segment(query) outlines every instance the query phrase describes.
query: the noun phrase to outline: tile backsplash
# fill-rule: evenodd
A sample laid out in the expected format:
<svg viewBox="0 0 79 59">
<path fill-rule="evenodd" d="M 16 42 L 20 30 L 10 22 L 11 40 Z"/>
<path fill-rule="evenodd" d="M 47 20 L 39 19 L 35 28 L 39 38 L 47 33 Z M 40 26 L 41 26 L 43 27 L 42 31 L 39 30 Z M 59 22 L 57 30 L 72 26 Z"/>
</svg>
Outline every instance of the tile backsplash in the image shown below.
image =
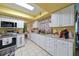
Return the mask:
<svg viewBox="0 0 79 59">
<path fill-rule="evenodd" d="M 0 28 L 0 34 L 4 34 L 8 32 L 6 31 L 9 31 L 16 32 L 16 28 Z M 21 28 L 18 29 L 20 33 L 23 33 L 23 29 L 19 29 Z"/>
<path fill-rule="evenodd" d="M 58 31 L 56 32 L 60 33 L 60 31 L 66 28 L 66 30 L 67 28 L 70 33 L 71 31 L 74 37 L 75 31 L 75 26 L 70 26 L 68 27 L 62 27 L 52 28 L 52 34 L 54 31 Z"/>
</svg>

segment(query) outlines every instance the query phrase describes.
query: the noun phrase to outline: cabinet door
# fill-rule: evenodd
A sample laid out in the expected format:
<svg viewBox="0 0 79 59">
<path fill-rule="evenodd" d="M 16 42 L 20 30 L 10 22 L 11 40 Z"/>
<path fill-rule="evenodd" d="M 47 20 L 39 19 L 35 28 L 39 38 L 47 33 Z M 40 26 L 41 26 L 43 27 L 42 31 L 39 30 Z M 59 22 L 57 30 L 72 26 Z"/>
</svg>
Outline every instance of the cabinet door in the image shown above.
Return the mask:
<svg viewBox="0 0 79 59">
<path fill-rule="evenodd" d="M 62 27 L 63 19 L 62 21 L 62 16 L 63 16 L 61 11 L 59 11 L 58 18 L 58 23 L 59 27 Z"/>
<path fill-rule="evenodd" d="M 49 44 L 49 53 L 53 55 L 55 55 L 55 46 L 56 48 L 55 44 L 55 40 L 57 39 L 51 38 L 50 37 Z"/>
<path fill-rule="evenodd" d="M 69 47 L 69 55 L 67 56 L 73 56 L 73 47 Z"/>
<path fill-rule="evenodd" d="M 37 42 L 37 37 L 38 37 L 35 33 L 31 33 L 31 40 L 35 42 L 36 44 Z"/>
<path fill-rule="evenodd" d="M 70 18 L 71 18 L 70 21 L 70 25 L 73 26 L 74 26 L 75 20 L 75 16 L 74 9 L 75 9 L 73 4 L 70 8 L 70 15 L 71 13 Z"/>
<path fill-rule="evenodd" d="M 72 6 L 74 5 L 70 6 L 62 10 L 62 11 L 64 14 L 63 13 L 64 18 L 63 16 L 64 21 L 63 24 L 65 26 L 73 26 L 74 24 L 74 6 Z"/>
<path fill-rule="evenodd" d="M 57 12 L 56 15 L 57 15 L 56 18 L 56 26 L 59 27 L 61 26 L 60 19 L 59 20 L 60 16 L 60 12 Z"/>
<path fill-rule="evenodd" d="M 62 14 L 59 10 L 57 13 L 57 25 L 58 27 L 62 27 L 62 17 L 61 19 Z"/>
<path fill-rule="evenodd" d="M 74 26 L 75 21 L 75 17 L 74 14 L 71 14 L 71 18 L 70 23 L 71 21 L 70 26 Z"/>
<path fill-rule="evenodd" d="M 17 47 L 20 47 L 24 45 L 25 43 L 24 35 L 23 34 L 21 35 L 17 35 Z"/>
<path fill-rule="evenodd" d="M 46 44 L 46 39 L 47 41 L 46 37 L 42 36 L 40 36 L 40 41 L 39 39 L 40 43 L 41 44 L 39 44 L 42 48 L 46 50 L 46 46 L 45 48 Z"/>
<path fill-rule="evenodd" d="M 20 47 L 22 43 L 20 36 L 17 36 L 17 47 Z"/>
<path fill-rule="evenodd" d="M 62 45 L 60 41 L 58 39 L 55 44 L 56 44 L 55 51 L 55 56 L 61 56 L 62 54 L 62 50 L 61 45 Z"/>
<path fill-rule="evenodd" d="M 50 38 L 48 37 L 46 37 L 44 43 L 45 48 L 48 52 L 49 48 L 49 42 Z"/>
<path fill-rule="evenodd" d="M 35 38 L 33 33 L 31 33 L 30 36 L 31 36 L 31 40 L 34 40 Z"/>
<path fill-rule="evenodd" d="M 68 56 L 68 47 L 67 42 L 63 41 L 62 42 L 62 56 Z"/>
<path fill-rule="evenodd" d="M 62 10 L 61 9 L 62 17 L 61 15 L 62 19 L 62 26 L 68 26 L 69 22 L 69 14 L 67 8 L 66 8 Z"/>
<path fill-rule="evenodd" d="M 34 34 L 33 39 L 34 37 L 33 41 L 36 43 L 40 42 L 38 40 L 38 35 Z"/>
<path fill-rule="evenodd" d="M 43 42 L 42 41 L 42 37 L 38 36 L 37 35 L 36 41 L 39 46 L 41 46 Z"/>
<path fill-rule="evenodd" d="M 71 11 L 69 7 L 67 10 L 66 8 L 66 26 L 70 26 L 71 24 Z"/>
<path fill-rule="evenodd" d="M 55 13 L 53 14 L 52 15 L 51 19 L 52 27 L 58 27 L 57 18 L 57 14 Z"/>
<path fill-rule="evenodd" d="M 61 40 L 57 40 L 56 43 L 55 55 L 58 56 L 67 56 L 68 54 L 67 50 L 68 48 L 66 44 L 67 43 Z"/>
<path fill-rule="evenodd" d="M 73 42 L 68 42 L 68 56 L 73 56 Z"/>
<path fill-rule="evenodd" d="M 22 46 L 25 45 L 25 38 L 23 34 L 22 37 Z"/>
</svg>

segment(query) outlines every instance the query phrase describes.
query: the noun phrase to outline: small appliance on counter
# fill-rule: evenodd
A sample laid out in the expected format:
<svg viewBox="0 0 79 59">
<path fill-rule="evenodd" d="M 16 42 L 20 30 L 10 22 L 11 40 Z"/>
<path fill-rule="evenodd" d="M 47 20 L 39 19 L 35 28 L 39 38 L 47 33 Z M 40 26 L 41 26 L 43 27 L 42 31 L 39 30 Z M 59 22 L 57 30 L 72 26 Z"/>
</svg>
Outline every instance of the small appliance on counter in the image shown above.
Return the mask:
<svg viewBox="0 0 79 59">
<path fill-rule="evenodd" d="M 69 39 L 69 32 L 66 28 L 64 31 L 64 35 L 65 39 Z"/>
<path fill-rule="evenodd" d="M 69 38 L 69 33 L 68 29 L 65 29 L 61 31 L 60 34 L 60 38 L 70 39 Z"/>
<path fill-rule="evenodd" d="M 64 33 L 62 29 L 60 33 L 60 38 L 63 38 Z"/>
</svg>

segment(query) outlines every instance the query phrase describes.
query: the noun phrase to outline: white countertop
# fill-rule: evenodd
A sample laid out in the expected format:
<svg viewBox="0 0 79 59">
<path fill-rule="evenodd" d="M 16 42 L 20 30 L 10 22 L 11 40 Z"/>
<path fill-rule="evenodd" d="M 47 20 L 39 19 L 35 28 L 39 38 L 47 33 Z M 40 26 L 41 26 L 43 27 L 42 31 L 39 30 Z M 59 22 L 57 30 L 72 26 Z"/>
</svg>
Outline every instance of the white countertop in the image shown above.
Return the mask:
<svg viewBox="0 0 79 59">
<path fill-rule="evenodd" d="M 64 41 L 69 42 L 74 42 L 74 38 L 64 39 L 66 38 L 60 38 L 57 36 L 55 36 L 51 34 L 41 34 L 35 33 L 33 34 L 41 35 L 47 37 L 53 38 Z"/>
<path fill-rule="evenodd" d="M 3 36 L 1 36 L 0 39 L 1 40 L 4 38 L 11 38 L 9 37 L 13 38 L 11 37 L 16 37 L 16 35 L 6 35 L 8 36 L 5 35 Z"/>
</svg>

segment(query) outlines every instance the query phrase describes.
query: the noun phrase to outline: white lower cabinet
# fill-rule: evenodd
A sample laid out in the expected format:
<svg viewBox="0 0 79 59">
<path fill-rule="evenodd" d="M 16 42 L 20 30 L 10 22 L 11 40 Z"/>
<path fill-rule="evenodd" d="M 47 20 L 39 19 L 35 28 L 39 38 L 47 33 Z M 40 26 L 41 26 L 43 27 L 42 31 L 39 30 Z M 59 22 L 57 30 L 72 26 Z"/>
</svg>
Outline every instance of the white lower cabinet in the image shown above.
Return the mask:
<svg viewBox="0 0 79 59">
<path fill-rule="evenodd" d="M 49 52 L 50 54 L 55 55 L 55 40 L 52 38 L 50 38 L 49 43 Z"/>
<path fill-rule="evenodd" d="M 61 41 L 57 40 L 55 42 L 55 49 L 54 47 L 55 51 L 54 53 L 56 57 L 57 56 L 61 56 L 62 54 L 62 48 L 61 44 L 62 46 Z"/>
<path fill-rule="evenodd" d="M 48 52 L 49 46 L 49 38 L 47 38 L 49 37 L 45 38 L 44 43 L 44 47 Z"/>
<path fill-rule="evenodd" d="M 73 55 L 73 43 L 71 42 L 69 43 L 68 44 L 68 55 L 71 56 Z"/>
<path fill-rule="evenodd" d="M 17 37 L 16 43 L 17 41 L 17 47 L 20 47 L 24 45 L 25 43 L 25 41 L 24 34 L 18 34 Z"/>
<path fill-rule="evenodd" d="M 70 47 L 68 53 L 69 51 L 68 55 L 71 56 L 73 55 L 73 49 L 72 48 L 74 47 Z"/>
<path fill-rule="evenodd" d="M 32 34 L 31 35 L 31 40 L 32 40 L 36 43 L 41 47 L 47 51 L 52 55 L 57 56 L 72 56 L 73 54 L 73 42 L 68 42 L 63 40 L 65 39 L 61 40 L 60 40 L 57 38 L 48 37 L 38 34 L 34 34 L 36 33 Z"/>
<path fill-rule="evenodd" d="M 56 46 L 55 55 L 58 56 L 68 56 L 68 46 L 66 42 L 59 40 L 56 41 Z"/>
<path fill-rule="evenodd" d="M 66 43 L 62 45 L 62 49 L 63 47 L 62 52 L 63 57 L 64 56 L 68 56 L 68 45 Z"/>
<path fill-rule="evenodd" d="M 57 47 L 57 49 L 55 51 L 55 56 L 62 56 L 62 50 L 61 52 L 62 48 L 61 47 Z"/>
</svg>

